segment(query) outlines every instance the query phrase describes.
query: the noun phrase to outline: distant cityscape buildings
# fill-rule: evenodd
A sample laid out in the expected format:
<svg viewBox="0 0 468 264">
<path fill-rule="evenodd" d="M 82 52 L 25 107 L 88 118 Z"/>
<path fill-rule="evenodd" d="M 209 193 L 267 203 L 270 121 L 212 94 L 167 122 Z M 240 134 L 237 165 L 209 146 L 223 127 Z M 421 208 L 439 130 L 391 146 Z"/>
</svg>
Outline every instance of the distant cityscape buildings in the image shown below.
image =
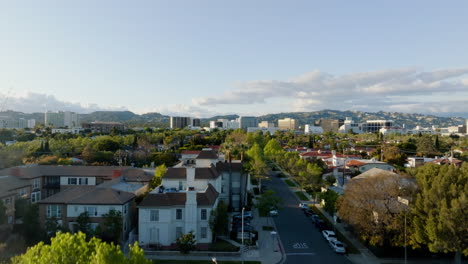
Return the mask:
<svg viewBox="0 0 468 264">
<path fill-rule="evenodd" d="M 279 119 L 278 121 L 278 125 L 279 129 L 286 130 L 296 130 L 298 126 L 297 120 L 289 118 L 285 118 L 283 119 Z"/>
<path fill-rule="evenodd" d="M 79 116 L 77 113 L 68 111 L 63 111 L 53 112 L 47 111 L 49 112 L 45 112 L 44 118 L 44 122 L 45 126 L 47 126 L 57 128 L 66 128 L 64 127 L 70 128 L 79 127 Z"/>
<path fill-rule="evenodd" d="M 25 118 L 14 119 L 6 117 L 0 117 L 0 128 L 7 129 L 17 129 L 34 128 L 36 121 L 35 119 L 23 119 Z"/>
</svg>

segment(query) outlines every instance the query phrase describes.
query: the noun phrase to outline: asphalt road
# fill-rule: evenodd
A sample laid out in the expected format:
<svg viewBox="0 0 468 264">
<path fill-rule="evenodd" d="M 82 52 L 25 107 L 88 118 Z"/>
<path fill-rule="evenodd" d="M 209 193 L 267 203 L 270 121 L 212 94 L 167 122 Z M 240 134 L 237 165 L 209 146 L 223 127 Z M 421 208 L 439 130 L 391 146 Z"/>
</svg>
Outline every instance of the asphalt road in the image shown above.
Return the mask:
<svg viewBox="0 0 468 264">
<path fill-rule="evenodd" d="M 311 263 L 318 263 L 322 264 L 335 263 L 351 263 L 345 256 L 334 252 L 330 247 L 319 231 L 313 224 L 309 218 L 305 216 L 301 209 L 298 207 L 299 201 L 283 181 L 275 176 L 270 176 L 271 180 L 262 181 L 262 184 L 266 185 L 268 189 L 274 190 L 281 199 L 283 204 L 278 216 L 273 218 L 286 255 L 286 263 L 290 264 Z"/>
</svg>

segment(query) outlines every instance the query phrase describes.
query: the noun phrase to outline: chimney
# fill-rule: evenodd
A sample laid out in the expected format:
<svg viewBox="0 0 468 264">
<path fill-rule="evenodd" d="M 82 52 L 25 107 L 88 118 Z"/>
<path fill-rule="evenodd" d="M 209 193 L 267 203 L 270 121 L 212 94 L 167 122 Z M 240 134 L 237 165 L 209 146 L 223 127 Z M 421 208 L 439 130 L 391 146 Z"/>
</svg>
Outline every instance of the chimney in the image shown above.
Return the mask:
<svg viewBox="0 0 468 264">
<path fill-rule="evenodd" d="M 186 176 L 187 186 L 195 186 L 195 178 L 196 168 L 192 167 L 187 167 L 186 170 Z"/>
<path fill-rule="evenodd" d="M 112 176 L 112 180 L 113 179 L 117 178 L 121 176 L 122 172 L 121 170 L 113 170 Z"/>
<path fill-rule="evenodd" d="M 188 187 L 187 190 L 186 194 L 185 213 L 185 230 L 186 232 L 195 231 L 196 234 L 197 226 L 197 192 L 196 192 L 194 187 Z"/>
</svg>

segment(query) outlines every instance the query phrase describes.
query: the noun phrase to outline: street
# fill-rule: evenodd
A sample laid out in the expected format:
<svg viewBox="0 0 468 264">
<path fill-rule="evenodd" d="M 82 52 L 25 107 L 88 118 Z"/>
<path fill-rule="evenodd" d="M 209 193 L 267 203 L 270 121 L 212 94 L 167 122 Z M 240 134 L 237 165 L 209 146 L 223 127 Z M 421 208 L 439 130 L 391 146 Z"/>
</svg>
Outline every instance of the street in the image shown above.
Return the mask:
<svg viewBox="0 0 468 264">
<path fill-rule="evenodd" d="M 351 263 L 345 256 L 335 253 L 328 244 L 319 231 L 298 207 L 299 201 L 293 193 L 291 192 L 286 184 L 272 172 L 271 180 L 265 180 L 263 183 L 270 189 L 276 192 L 277 196 L 282 200 L 282 206 L 278 216 L 273 218 L 275 222 L 286 256 L 286 263 L 294 264 L 299 263 Z"/>
</svg>

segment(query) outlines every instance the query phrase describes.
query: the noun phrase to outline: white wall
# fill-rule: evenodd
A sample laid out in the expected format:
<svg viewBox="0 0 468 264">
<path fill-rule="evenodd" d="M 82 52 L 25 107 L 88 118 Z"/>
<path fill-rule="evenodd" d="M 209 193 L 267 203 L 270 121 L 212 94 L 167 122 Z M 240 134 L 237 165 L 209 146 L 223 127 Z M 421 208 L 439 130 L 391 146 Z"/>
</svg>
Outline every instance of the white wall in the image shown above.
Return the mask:
<svg viewBox="0 0 468 264">
<path fill-rule="evenodd" d="M 88 184 L 86 185 L 96 185 L 96 178 L 94 177 L 73 177 L 61 176 L 60 179 L 60 185 L 69 185 L 68 183 L 68 179 L 71 178 L 76 178 L 77 180 L 77 185 L 79 185 L 79 180 L 80 178 L 84 179 L 87 178 L 88 180 Z"/>
</svg>

